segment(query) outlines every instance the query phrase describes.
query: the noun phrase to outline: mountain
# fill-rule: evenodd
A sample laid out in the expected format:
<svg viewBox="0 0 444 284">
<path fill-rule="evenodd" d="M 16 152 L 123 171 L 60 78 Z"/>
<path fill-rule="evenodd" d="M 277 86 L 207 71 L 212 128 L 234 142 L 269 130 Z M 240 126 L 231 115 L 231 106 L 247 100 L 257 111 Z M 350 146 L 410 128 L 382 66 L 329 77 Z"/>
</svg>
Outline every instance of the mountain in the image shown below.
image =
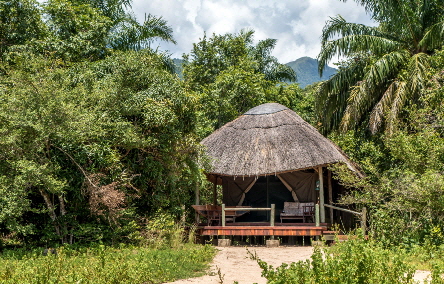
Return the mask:
<svg viewBox="0 0 444 284">
<path fill-rule="evenodd" d="M 176 73 L 178 74 L 179 78 L 183 79 L 183 70 L 182 65 L 184 61 L 183 59 L 174 58 L 172 59 L 174 63 L 176 66 Z"/>
<path fill-rule="evenodd" d="M 300 85 L 301 89 L 305 87 L 316 82 L 326 80 L 338 71 L 334 68 L 327 66 L 324 71 L 322 77 L 319 76 L 318 69 L 318 60 L 308 57 L 302 57 L 294 61 L 285 64 L 292 68 L 296 72 L 297 76 L 297 81 Z"/>
</svg>

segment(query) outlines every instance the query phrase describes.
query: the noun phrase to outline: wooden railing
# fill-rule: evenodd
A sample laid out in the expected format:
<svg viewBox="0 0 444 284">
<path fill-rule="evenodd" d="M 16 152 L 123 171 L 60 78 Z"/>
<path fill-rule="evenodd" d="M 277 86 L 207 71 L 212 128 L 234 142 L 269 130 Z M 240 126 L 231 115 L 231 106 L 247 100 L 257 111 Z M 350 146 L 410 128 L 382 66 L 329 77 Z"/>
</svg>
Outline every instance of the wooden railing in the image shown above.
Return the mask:
<svg viewBox="0 0 444 284">
<path fill-rule="evenodd" d="M 248 207 L 244 208 L 231 208 L 233 207 L 227 208 L 226 209 L 225 204 L 222 204 L 222 226 L 226 226 L 226 211 L 271 211 L 270 222 L 270 226 L 274 226 L 275 224 L 275 204 L 271 204 L 271 207 L 269 208 L 252 208 Z"/>
<path fill-rule="evenodd" d="M 349 213 L 360 216 L 361 227 L 364 235 L 365 235 L 366 231 L 367 215 L 367 210 L 365 206 L 362 210 L 362 212 L 359 212 L 343 208 L 342 208 L 327 204 L 324 204 L 325 207 L 327 207 L 341 211 Z"/>
</svg>

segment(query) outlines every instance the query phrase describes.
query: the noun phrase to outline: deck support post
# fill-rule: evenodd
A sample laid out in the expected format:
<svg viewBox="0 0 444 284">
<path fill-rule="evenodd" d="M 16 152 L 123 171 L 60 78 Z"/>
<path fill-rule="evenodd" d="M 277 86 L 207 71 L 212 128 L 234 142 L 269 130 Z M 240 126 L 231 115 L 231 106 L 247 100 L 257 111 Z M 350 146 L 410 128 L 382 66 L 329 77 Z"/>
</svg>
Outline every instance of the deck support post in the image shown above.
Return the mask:
<svg viewBox="0 0 444 284">
<path fill-rule="evenodd" d="M 316 227 L 319 227 L 320 225 L 320 214 L 319 210 L 320 212 L 319 207 L 320 207 L 319 204 L 315 204 L 315 223 Z"/>
<path fill-rule="evenodd" d="M 332 181 L 332 173 L 329 169 L 328 172 L 328 190 L 329 204 L 332 205 L 333 205 L 333 198 Z M 330 208 L 330 212 L 329 210 L 330 216 L 330 223 L 332 224 L 334 223 L 333 212 L 333 208 Z"/>
<path fill-rule="evenodd" d="M 270 222 L 270 226 L 273 226 L 271 227 L 275 226 L 275 204 L 271 204 L 271 213 Z"/>
<path fill-rule="evenodd" d="M 365 206 L 362 210 L 361 217 L 361 226 L 363 234 L 364 238 L 366 234 L 367 213 L 367 209 Z"/>
<path fill-rule="evenodd" d="M 322 166 L 318 168 L 319 180 L 319 194 L 320 204 L 319 202 L 320 210 L 320 221 L 321 223 L 325 223 L 325 214 L 324 199 L 324 195 L 323 176 L 323 170 Z"/>
<path fill-rule="evenodd" d="M 225 208 L 225 204 L 222 204 L 222 226 L 225 227 L 226 225 L 226 217 Z"/>
<path fill-rule="evenodd" d="M 270 225 L 272 227 L 276 226 L 275 225 L 275 204 L 271 204 Z M 272 235 L 271 238 L 271 240 L 274 240 L 274 235 Z"/>
</svg>

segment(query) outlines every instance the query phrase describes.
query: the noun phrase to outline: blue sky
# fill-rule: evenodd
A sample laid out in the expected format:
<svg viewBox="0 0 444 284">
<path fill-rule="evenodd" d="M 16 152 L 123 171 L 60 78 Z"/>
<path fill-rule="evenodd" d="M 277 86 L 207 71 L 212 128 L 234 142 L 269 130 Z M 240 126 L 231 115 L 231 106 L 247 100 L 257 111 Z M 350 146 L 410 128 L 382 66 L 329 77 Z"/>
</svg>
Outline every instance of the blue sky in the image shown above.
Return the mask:
<svg viewBox="0 0 444 284">
<path fill-rule="evenodd" d="M 320 50 L 320 38 L 324 24 L 330 17 L 340 14 L 348 21 L 370 25 L 375 25 L 362 7 L 350 0 L 346 2 L 335 0 L 270 0 L 266 1 L 252 0 L 133 0 L 132 8 L 139 20 L 143 21 L 145 13 L 163 17 L 172 28 L 177 45 L 161 43 L 155 43 L 153 47 L 160 45 L 160 49 L 169 51 L 174 58 L 181 58 L 183 53 L 189 53 L 192 48 L 192 44 L 198 42 L 205 32 L 209 35 L 214 34 L 235 33 L 245 28 L 255 29 L 255 40 L 260 40 L 268 38 L 273 38 L 278 40 L 276 47 L 273 54 L 283 63 L 287 63 L 303 56 L 316 57 Z"/>
</svg>

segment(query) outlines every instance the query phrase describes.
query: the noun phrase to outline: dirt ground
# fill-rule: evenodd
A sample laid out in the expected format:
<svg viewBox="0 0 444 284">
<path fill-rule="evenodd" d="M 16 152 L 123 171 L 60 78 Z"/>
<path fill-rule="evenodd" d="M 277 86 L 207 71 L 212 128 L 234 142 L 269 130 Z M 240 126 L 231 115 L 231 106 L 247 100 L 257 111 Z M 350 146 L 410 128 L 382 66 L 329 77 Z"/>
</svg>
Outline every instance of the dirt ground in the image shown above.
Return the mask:
<svg viewBox="0 0 444 284">
<path fill-rule="evenodd" d="M 247 249 L 254 254 L 255 252 L 259 258 L 276 267 L 284 263 L 289 263 L 310 258 L 313 251 L 313 247 L 303 246 L 282 246 L 277 248 L 255 247 L 246 247 L 232 246 L 230 247 L 218 247 L 219 251 L 213 261 L 208 275 L 200 277 L 175 281 L 174 284 L 188 284 L 192 283 L 201 284 L 233 284 L 234 281 L 238 281 L 239 284 L 250 284 L 255 283 L 262 284 L 266 284 L 266 279 L 261 276 L 261 270 L 256 261 L 250 259 Z M 428 271 L 418 271 L 415 275 L 415 279 L 421 282 L 430 274 Z"/>
</svg>

